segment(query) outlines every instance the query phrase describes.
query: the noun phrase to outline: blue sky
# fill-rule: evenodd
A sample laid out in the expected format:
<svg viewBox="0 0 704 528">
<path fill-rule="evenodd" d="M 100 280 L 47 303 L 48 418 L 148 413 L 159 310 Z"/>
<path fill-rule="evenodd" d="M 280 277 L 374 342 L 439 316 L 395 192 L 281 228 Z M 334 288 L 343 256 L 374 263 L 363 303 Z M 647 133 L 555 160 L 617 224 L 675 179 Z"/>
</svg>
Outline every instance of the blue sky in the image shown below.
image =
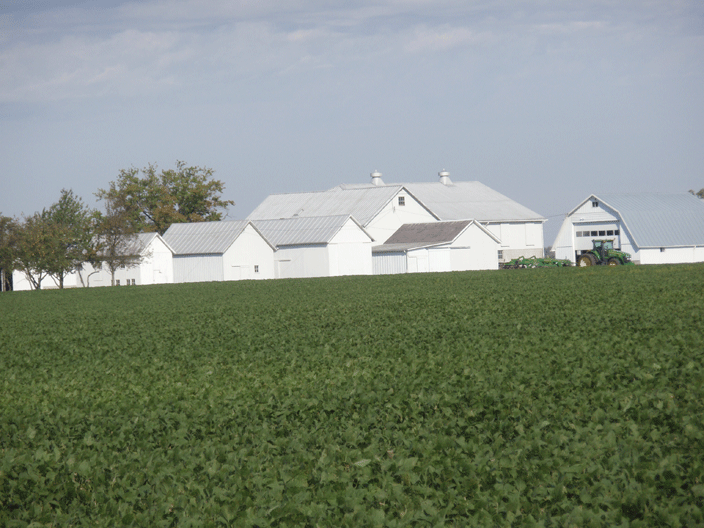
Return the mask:
<svg viewBox="0 0 704 528">
<path fill-rule="evenodd" d="M 347 2 L 266 0 L 84 1 L 0 1 L 0 147 L 1 169 L 0 212 L 11 217 L 35 212 L 59 199 L 60 188 L 71 188 L 89 205 L 98 206 L 93 193 L 116 178 L 120 169 L 154 164 L 171 169 L 177 160 L 212 168 L 226 186 L 225 198 L 236 201 L 227 218 L 244 218 L 269 193 L 323 190 L 341 183 L 368 182 L 371 171 L 380 170 L 386 182 L 435 181 L 440 170 L 447 169 L 453 180 L 478 180 L 551 219 L 546 228 L 546 244 L 564 214 L 593 192 L 683 191 L 704 188 L 704 3 L 697 1 L 499 1 L 352 0 Z"/>
</svg>

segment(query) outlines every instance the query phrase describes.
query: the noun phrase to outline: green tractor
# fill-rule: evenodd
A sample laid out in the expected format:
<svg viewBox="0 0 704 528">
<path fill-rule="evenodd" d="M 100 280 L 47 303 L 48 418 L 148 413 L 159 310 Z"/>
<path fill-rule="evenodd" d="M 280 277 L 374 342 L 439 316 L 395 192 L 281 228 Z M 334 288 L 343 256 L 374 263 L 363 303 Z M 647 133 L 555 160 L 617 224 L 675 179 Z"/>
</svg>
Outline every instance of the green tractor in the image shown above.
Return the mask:
<svg viewBox="0 0 704 528">
<path fill-rule="evenodd" d="M 631 254 L 614 249 L 613 244 L 613 240 L 593 240 L 593 249 L 585 252 L 578 257 L 577 265 L 581 267 L 600 265 L 611 265 L 609 266 L 620 265 L 633 264 L 630 258 Z"/>
</svg>

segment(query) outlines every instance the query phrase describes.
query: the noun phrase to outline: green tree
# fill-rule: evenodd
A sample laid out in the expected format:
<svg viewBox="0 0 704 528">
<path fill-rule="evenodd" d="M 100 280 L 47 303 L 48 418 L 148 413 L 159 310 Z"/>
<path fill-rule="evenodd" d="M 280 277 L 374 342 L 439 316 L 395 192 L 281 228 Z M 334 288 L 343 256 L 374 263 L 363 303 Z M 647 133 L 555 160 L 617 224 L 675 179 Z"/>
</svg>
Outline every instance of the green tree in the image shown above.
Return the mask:
<svg viewBox="0 0 704 528">
<path fill-rule="evenodd" d="M 12 218 L 4 216 L 0 212 L 0 291 L 4 292 L 10 289 L 10 280 L 15 267 L 17 235 L 18 227 L 17 222 Z"/>
<path fill-rule="evenodd" d="M 690 190 L 689 192 L 694 195 L 701 199 L 704 199 L 704 188 L 703 188 L 698 191 Z"/>
<path fill-rule="evenodd" d="M 15 261 L 16 269 L 21 270 L 26 277 L 32 288 L 36 290 L 41 289 L 42 282 L 50 272 L 54 249 L 55 227 L 49 220 L 47 209 L 40 213 L 38 212 L 31 216 L 24 218 L 18 229 L 16 242 Z"/>
<path fill-rule="evenodd" d="M 212 178 L 214 172 L 211 168 L 187 166 L 185 162 L 176 161 L 176 169 L 162 170 L 159 174 L 154 163 L 141 170 L 133 168 L 121 170 L 116 181 L 111 181 L 107 189 L 99 189 L 96 195 L 99 199 L 110 200 L 114 207 L 122 210 L 133 232 L 157 232 L 163 235 L 172 223 L 187 222 L 214 221 L 222 219 L 222 210 L 235 203 L 231 200 L 223 200 L 221 196 L 224 189 L 224 182 Z"/>
<path fill-rule="evenodd" d="M 105 214 L 97 212 L 94 217 L 96 225 L 94 244 L 91 253 L 90 261 L 95 269 L 98 270 L 104 267 L 111 273 L 111 285 L 115 286 L 115 272 L 122 267 L 128 268 L 138 265 L 143 257 L 140 253 L 139 239 L 130 220 L 128 211 L 116 204 L 114 199 L 104 198 Z"/>
<path fill-rule="evenodd" d="M 49 264 L 49 274 L 57 281 L 59 288 L 63 290 L 66 275 L 81 268 L 89 251 L 93 234 L 90 211 L 76 195 L 70 190 L 62 189 L 59 201 L 52 205 L 48 212 L 48 220 L 51 226 L 54 237 L 51 258 Z"/>
</svg>

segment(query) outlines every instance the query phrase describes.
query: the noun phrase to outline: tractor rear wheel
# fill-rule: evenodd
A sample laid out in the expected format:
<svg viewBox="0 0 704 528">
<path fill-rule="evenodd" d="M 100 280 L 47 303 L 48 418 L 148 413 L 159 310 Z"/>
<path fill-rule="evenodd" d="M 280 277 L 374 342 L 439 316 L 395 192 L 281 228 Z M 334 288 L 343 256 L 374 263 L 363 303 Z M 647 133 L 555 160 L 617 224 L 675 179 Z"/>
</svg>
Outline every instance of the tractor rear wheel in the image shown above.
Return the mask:
<svg viewBox="0 0 704 528">
<path fill-rule="evenodd" d="M 596 265 L 596 260 L 594 256 L 590 254 L 587 253 L 579 257 L 578 261 L 578 265 L 581 267 L 585 267 L 592 266 Z"/>
<path fill-rule="evenodd" d="M 610 259 L 609 257 L 608 264 L 610 266 L 614 266 L 621 265 L 621 263 L 619 259 L 615 257 L 611 257 Z"/>
</svg>

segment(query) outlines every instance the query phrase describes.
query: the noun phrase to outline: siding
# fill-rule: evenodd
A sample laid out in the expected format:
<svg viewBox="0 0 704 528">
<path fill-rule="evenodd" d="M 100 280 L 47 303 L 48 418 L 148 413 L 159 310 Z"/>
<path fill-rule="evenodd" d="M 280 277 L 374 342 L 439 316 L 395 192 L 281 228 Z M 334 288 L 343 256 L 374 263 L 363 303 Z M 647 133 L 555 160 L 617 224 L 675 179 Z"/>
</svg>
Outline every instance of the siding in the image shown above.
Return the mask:
<svg viewBox="0 0 704 528">
<path fill-rule="evenodd" d="M 224 281 L 223 266 L 223 260 L 221 255 L 186 255 L 184 256 L 174 256 L 173 262 L 174 268 L 174 282 L 178 283 L 191 282 L 199 282 L 220 281 Z"/>
</svg>

